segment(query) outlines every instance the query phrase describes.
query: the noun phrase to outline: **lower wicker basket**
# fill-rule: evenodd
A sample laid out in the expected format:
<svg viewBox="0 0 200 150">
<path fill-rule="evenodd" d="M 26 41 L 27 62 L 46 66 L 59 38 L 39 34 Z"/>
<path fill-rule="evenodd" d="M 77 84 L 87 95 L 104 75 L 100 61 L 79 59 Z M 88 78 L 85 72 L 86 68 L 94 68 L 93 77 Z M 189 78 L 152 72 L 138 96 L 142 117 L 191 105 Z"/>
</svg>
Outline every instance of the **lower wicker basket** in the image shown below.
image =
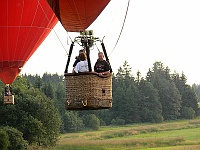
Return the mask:
<svg viewBox="0 0 200 150">
<path fill-rule="evenodd" d="M 111 74 L 103 77 L 97 76 L 99 75 L 93 72 L 88 72 L 86 73 L 77 73 L 79 74 L 67 73 L 65 74 L 66 86 L 66 97 L 65 106 L 67 110 L 76 110 L 95 109 L 107 109 L 112 107 L 112 76 Z"/>
<path fill-rule="evenodd" d="M 14 104 L 14 95 L 10 95 L 8 96 L 4 96 L 4 104 Z"/>
</svg>

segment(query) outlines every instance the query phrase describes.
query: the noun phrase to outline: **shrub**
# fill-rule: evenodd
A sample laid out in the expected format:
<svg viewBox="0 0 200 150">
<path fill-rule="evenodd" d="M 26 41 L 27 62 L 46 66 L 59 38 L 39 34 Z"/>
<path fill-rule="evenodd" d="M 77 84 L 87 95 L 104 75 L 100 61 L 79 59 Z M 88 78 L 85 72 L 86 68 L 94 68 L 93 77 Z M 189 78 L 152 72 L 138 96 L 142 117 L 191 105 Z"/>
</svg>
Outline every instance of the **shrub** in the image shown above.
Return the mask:
<svg viewBox="0 0 200 150">
<path fill-rule="evenodd" d="M 7 126 L 5 127 L 0 127 L 0 129 L 4 130 L 8 136 L 9 137 L 10 145 L 8 146 L 8 150 L 22 150 L 26 149 L 28 144 L 26 140 L 23 139 L 22 134 L 23 136 L 22 132 L 21 132 L 18 130 L 14 128 Z"/>
<path fill-rule="evenodd" d="M 112 119 L 111 122 L 112 125 L 116 125 L 116 120 L 114 119 Z"/>
<path fill-rule="evenodd" d="M 181 112 L 181 117 L 187 119 L 193 119 L 195 116 L 195 110 L 194 112 L 193 108 L 189 107 L 184 107 L 182 108 L 180 114 Z"/>
<path fill-rule="evenodd" d="M 10 143 L 9 141 L 9 137 L 7 133 L 5 131 L 1 130 L 0 131 L 0 149 L 3 150 L 7 150 L 8 147 Z"/>
<path fill-rule="evenodd" d="M 93 130 L 98 130 L 100 127 L 100 121 L 98 117 L 94 114 L 90 114 L 92 115 L 88 115 L 87 118 L 87 124 L 85 126 Z"/>
<path fill-rule="evenodd" d="M 124 125 L 125 124 L 125 120 L 124 119 L 116 118 L 116 125 Z"/>
</svg>

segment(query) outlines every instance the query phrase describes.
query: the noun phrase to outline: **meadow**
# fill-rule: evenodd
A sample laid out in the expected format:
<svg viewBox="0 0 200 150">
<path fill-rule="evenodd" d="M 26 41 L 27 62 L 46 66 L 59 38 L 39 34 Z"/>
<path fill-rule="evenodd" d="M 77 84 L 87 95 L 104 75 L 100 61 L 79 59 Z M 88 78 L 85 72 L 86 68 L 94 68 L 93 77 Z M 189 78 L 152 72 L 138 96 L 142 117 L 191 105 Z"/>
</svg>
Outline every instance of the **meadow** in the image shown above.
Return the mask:
<svg viewBox="0 0 200 150">
<path fill-rule="evenodd" d="M 138 150 L 136 149 L 144 150 L 142 149 L 149 150 L 195 150 L 200 149 L 200 119 L 194 119 L 192 120 L 183 120 L 166 122 L 154 124 L 135 124 L 123 126 L 108 126 L 102 127 L 97 131 L 91 131 L 76 133 L 69 133 L 61 135 L 58 143 L 56 147 L 51 150 Z"/>
</svg>

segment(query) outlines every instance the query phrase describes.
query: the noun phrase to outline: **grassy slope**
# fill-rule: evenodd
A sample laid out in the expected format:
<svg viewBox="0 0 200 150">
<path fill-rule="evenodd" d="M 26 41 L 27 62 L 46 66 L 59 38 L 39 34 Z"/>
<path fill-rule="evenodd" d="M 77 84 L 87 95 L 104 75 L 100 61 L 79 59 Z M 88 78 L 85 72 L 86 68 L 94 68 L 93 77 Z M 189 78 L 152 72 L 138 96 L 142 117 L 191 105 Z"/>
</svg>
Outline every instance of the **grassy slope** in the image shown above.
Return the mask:
<svg viewBox="0 0 200 150">
<path fill-rule="evenodd" d="M 157 124 L 139 124 L 129 125 L 121 127 L 103 127 L 98 131 L 86 132 L 65 134 L 61 136 L 57 146 L 53 150 L 95 150 L 120 150 L 124 149 L 129 150 L 135 149 L 162 150 L 167 150 L 171 149 L 176 150 L 190 149 L 194 150 L 196 149 L 200 149 L 200 119 L 195 119 L 193 120 L 184 120 L 173 122 L 168 122 Z"/>
</svg>

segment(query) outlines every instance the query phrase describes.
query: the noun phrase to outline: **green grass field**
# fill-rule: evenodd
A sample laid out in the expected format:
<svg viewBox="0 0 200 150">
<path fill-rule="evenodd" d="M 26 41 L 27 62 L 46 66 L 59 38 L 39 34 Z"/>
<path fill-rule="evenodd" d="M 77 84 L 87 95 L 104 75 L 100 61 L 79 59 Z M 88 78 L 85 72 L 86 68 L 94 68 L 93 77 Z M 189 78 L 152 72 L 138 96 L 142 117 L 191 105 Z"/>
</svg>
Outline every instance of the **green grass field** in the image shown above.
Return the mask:
<svg viewBox="0 0 200 150">
<path fill-rule="evenodd" d="M 113 126 L 103 127 L 98 131 L 86 132 L 65 134 L 61 136 L 57 146 L 51 150 L 133 150 L 137 149 L 158 150 L 195 150 L 200 149 L 200 119 L 195 119 L 193 120 L 185 120 L 170 122 L 166 122 L 158 124 L 138 124 L 130 125 L 119 127 Z"/>
</svg>

